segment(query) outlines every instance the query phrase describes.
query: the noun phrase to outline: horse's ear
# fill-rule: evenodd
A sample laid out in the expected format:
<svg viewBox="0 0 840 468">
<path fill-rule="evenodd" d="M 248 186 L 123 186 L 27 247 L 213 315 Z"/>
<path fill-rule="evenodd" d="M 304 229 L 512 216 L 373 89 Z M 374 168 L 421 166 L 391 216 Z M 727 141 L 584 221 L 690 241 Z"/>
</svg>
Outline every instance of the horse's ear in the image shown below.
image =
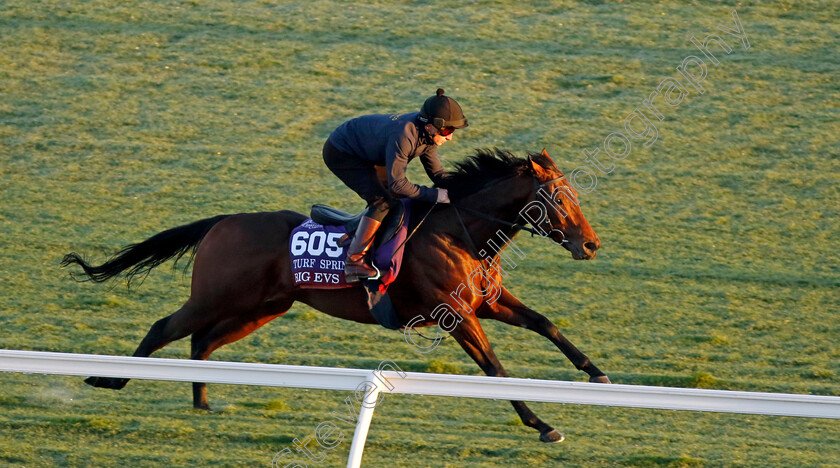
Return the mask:
<svg viewBox="0 0 840 468">
<path fill-rule="evenodd" d="M 534 174 L 538 179 L 543 180 L 548 180 L 550 175 L 546 168 L 545 168 L 536 161 L 529 155 L 528 158 L 532 170 Z M 542 151 L 545 153 L 545 150 Z"/>
<path fill-rule="evenodd" d="M 551 165 L 555 168 L 557 168 L 556 164 L 554 162 L 550 157 L 545 148 L 543 148 L 541 152 L 541 156 L 543 156 L 547 161 L 551 163 Z"/>
</svg>

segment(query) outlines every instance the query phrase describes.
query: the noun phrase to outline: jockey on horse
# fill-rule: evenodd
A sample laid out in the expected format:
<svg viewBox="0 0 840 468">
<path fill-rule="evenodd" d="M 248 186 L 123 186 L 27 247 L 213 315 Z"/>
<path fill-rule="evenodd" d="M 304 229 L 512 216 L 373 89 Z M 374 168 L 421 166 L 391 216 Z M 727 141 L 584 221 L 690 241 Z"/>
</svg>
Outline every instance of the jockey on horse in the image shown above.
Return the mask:
<svg viewBox="0 0 840 468">
<path fill-rule="evenodd" d="M 467 127 L 468 123 L 458 103 L 444 94 L 444 90 L 439 88 L 434 96 L 427 99 L 419 112 L 403 114 L 388 114 L 366 115 L 345 122 L 332 132 L 323 148 L 323 158 L 328 168 L 345 184 L 367 202 L 367 209 L 350 244 L 345 265 L 345 276 L 348 283 L 374 276 L 378 272 L 365 261 L 366 254 L 373 242 L 377 230 L 391 207 L 397 202 L 396 197 L 402 197 L 440 203 L 449 203 L 448 190 L 431 188 L 414 184 L 406 178 L 407 163 L 418 156 L 428 176 L 436 184 L 445 179 L 446 174 L 437 155 L 437 147 L 452 139 L 454 130 Z"/>
</svg>

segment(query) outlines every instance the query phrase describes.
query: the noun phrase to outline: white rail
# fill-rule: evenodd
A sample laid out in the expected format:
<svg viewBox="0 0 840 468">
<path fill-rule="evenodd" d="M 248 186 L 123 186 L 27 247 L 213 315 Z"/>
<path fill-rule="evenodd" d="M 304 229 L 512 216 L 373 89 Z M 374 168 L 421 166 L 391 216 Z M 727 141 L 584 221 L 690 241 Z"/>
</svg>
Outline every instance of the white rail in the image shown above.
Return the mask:
<svg viewBox="0 0 840 468">
<path fill-rule="evenodd" d="M 365 381 L 375 383 L 376 389 L 367 397 L 375 399 L 378 392 L 440 396 L 530 401 L 680 410 L 840 419 L 840 397 L 642 386 L 507 378 L 383 371 L 378 378 L 369 370 L 247 363 L 151 358 L 9 350 L 0 350 L 0 371 L 6 372 L 113 377 L 160 380 L 289 387 L 334 390 L 355 390 Z M 373 409 L 362 406 L 359 416 L 347 467 L 358 467 Z"/>
</svg>

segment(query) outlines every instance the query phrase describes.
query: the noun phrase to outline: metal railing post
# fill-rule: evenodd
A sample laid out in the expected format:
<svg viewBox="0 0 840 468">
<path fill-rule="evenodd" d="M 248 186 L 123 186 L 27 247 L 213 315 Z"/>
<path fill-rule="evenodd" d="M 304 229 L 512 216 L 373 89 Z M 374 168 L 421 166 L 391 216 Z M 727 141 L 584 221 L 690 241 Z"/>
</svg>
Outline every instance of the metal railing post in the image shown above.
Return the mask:
<svg viewBox="0 0 840 468">
<path fill-rule="evenodd" d="M 360 468 L 365 444 L 374 410 L 381 392 L 381 386 L 377 383 L 375 373 L 371 373 L 368 382 L 372 383 L 374 388 L 369 391 L 361 403 L 356 428 L 354 433 L 348 458 L 347 468 Z M 373 404 L 367 404 L 368 399 L 374 402 Z"/>
</svg>

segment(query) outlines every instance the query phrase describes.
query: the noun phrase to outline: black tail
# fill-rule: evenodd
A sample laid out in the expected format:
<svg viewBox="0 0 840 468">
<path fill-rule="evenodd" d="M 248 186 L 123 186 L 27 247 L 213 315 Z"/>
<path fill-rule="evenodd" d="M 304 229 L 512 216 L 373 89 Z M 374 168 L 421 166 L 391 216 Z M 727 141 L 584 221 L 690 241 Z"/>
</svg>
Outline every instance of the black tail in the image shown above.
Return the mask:
<svg viewBox="0 0 840 468">
<path fill-rule="evenodd" d="M 65 256 L 62 262 L 62 266 L 68 266 L 74 263 L 79 264 L 88 278 L 96 282 L 103 282 L 127 270 L 126 277 L 129 285 L 136 275 L 146 276 L 154 268 L 173 257 L 177 257 L 175 262 L 192 249 L 193 256 L 197 246 L 211 228 L 219 222 L 230 215 L 220 215 L 215 217 L 202 220 L 186 225 L 170 229 L 157 234 L 140 243 L 126 246 L 105 263 L 99 266 L 92 266 L 76 253 L 71 253 Z"/>
</svg>

